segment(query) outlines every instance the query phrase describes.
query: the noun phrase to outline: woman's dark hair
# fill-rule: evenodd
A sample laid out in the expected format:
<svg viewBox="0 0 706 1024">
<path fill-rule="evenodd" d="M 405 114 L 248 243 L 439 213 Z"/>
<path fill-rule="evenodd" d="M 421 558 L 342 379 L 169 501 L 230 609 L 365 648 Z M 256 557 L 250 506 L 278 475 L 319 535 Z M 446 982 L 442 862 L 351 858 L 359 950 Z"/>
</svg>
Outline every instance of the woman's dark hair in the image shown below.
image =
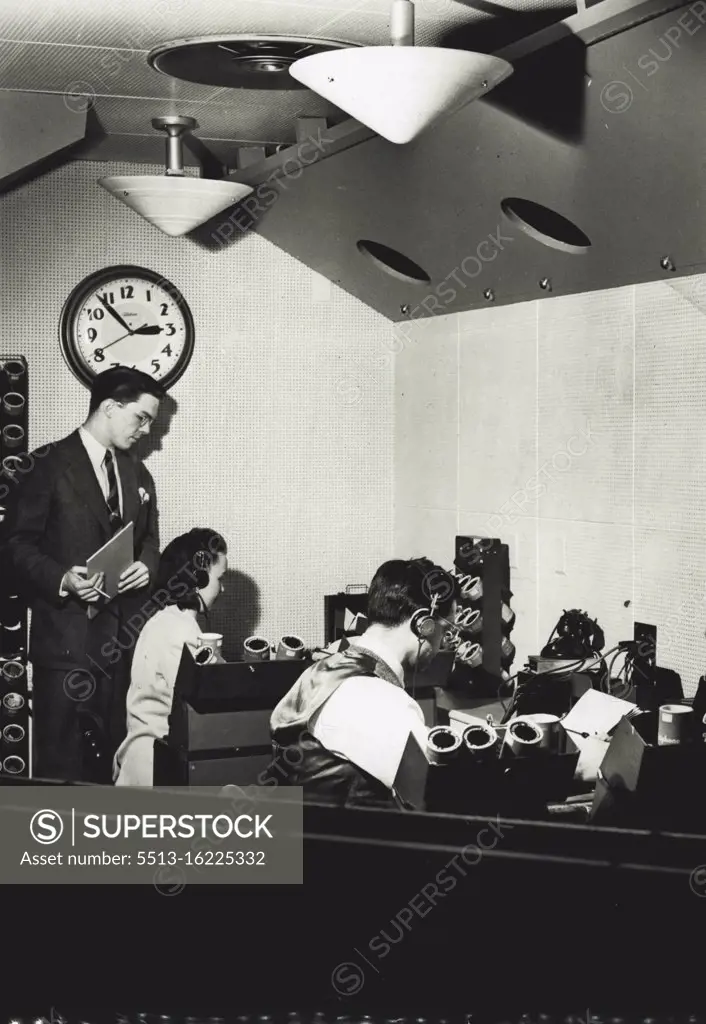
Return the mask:
<svg viewBox="0 0 706 1024">
<path fill-rule="evenodd" d="M 194 528 L 187 533 L 174 538 L 165 548 L 161 556 L 158 569 L 156 589 L 154 597 L 161 607 L 175 605 L 181 609 L 202 610 L 197 592 L 208 584 L 208 569 L 216 562 L 219 554 L 227 554 L 227 545 L 225 539 L 217 532 L 209 528 Z"/>
<path fill-rule="evenodd" d="M 165 393 L 162 387 L 146 373 L 129 367 L 119 366 L 107 370 L 97 375 L 92 384 L 89 408 L 89 415 L 95 412 L 104 400 L 111 399 L 123 403 L 130 403 L 138 400 L 141 395 L 147 393 L 159 399 L 163 398 Z"/>
<path fill-rule="evenodd" d="M 425 557 L 409 560 L 390 560 L 381 565 L 375 574 L 369 589 L 367 614 L 369 622 L 390 626 L 397 626 L 408 620 L 419 608 L 430 608 L 433 598 L 437 597 L 436 612 L 445 616 L 450 612 L 457 595 L 457 581 L 452 575 Z"/>
</svg>

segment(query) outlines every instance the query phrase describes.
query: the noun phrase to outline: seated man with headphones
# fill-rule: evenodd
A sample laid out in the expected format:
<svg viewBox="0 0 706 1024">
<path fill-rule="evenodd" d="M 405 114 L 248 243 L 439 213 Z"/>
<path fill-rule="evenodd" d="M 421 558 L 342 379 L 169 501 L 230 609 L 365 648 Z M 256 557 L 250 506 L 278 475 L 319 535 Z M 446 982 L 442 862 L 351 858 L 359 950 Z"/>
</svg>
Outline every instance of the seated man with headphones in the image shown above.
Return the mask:
<svg viewBox="0 0 706 1024">
<path fill-rule="evenodd" d="M 160 608 L 143 627 L 136 645 L 132 663 L 131 682 L 127 696 L 127 736 L 116 753 L 113 765 L 113 778 L 118 786 L 153 786 L 154 740 L 167 736 L 176 678 L 185 643 L 196 652 L 200 630 L 198 614 L 206 615 L 223 590 L 221 578 L 227 569 L 227 545 L 222 536 L 209 528 L 197 528 L 172 540 L 166 547 L 160 559 L 156 588 L 151 599 Z"/>
<path fill-rule="evenodd" d="M 444 633 L 455 613 L 456 580 L 427 559 L 386 561 L 377 571 L 369 589 L 367 614 L 369 625 L 363 636 L 352 638 L 347 649 L 319 661 L 306 670 L 273 711 L 270 723 L 275 758 L 262 784 L 303 785 L 307 794 L 341 802 L 371 799 L 389 803 L 394 800 L 393 783 L 411 731 L 425 750 L 427 733 L 422 709 L 405 688 L 413 690 L 417 672 L 426 668 L 439 651 Z"/>
</svg>

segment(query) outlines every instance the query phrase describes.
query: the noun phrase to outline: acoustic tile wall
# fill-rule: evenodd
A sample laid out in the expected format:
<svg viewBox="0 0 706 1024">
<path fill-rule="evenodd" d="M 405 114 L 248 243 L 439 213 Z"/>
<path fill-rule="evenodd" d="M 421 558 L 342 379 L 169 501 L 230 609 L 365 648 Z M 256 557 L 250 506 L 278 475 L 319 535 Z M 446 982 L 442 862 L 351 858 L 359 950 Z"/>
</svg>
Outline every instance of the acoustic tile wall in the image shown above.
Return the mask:
<svg viewBox="0 0 706 1024">
<path fill-rule="evenodd" d="M 72 162 L 0 197 L 2 306 L 5 348 L 23 352 L 31 363 L 31 436 L 35 447 L 68 434 L 85 418 L 88 394 L 66 368 L 59 351 L 58 324 L 64 299 L 83 277 L 102 267 L 130 262 L 157 271 L 182 289 L 194 316 L 197 335 L 193 362 L 171 393 L 179 405 L 165 432 L 158 430 L 144 456 L 158 488 L 161 544 L 195 525 L 209 525 L 223 532 L 229 542 L 231 567 L 225 596 L 214 611 L 215 625 L 226 634 L 226 653 L 233 654 L 245 636 L 256 631 L 275 641 L 285 632 L 299 633 L 308 644 L 323 641 L 323 595 L 368 580 L 377 565 L 389 555 L 392 535 L 392 481 L 393 373 L 384 344 L 389 326 L 383 318 L 255 234 L 242 236 L 222 248 L 208 238 L 168 238 L 107 194 L 95 181 L 104 174 L 150 173 L 142 166 Z"/>
<path fill-rule="evenodd" d="M 564 608 L 579 607 L 600 621 L 609 646 L 632 636 L 633 620 L 655 623 L 658 631 L 658 663 L 680 672 L 688 696 L 706 669 L 706 505 L 704 399 L 706 392 L 706 356 L 703 349 L 706 275 L 437 318 L 405 329 L 410 342 L 398 347 L 396 378 L 395 545 L 400 554 L 414 541 L 450 566 L 455 532 L 499 536 L 510 545 L 515 610 L 516 669 L 542 648 Z M 444 423 L 437 458 L 432 449 L 434 432 Z M 449 446 L 454 433 L 457 439 L 455 460 Z"/>
</svg>

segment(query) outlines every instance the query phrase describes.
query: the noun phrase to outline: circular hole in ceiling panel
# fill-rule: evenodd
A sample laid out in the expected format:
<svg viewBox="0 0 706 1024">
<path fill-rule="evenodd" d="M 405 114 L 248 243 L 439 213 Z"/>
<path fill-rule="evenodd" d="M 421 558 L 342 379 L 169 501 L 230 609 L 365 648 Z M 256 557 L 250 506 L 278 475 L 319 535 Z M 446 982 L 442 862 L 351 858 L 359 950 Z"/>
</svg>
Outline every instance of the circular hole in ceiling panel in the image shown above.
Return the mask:
<svg viewBox="0 0 706 1024">
<path fill-rule="evenodd" d="M 306 88 L 289 74 L 289 68 L 295 61 L 311 55 L 357 45 L 334 40 L 303 37 L 253 36 L 232 35 L 221 37 L 205 37 L 177 40 L 162 44 L 151 51 L 147 58 L 149 65 L 159 72 L 174 78 L 209 87 L 286 90 Z"/>
<path fill-rule="evenodd" d="M 529 200 L 518 198 L 506 198 L 501 201 L 501 210 L 509 221 L 529 236 L 549 247 L 573 254 L 585 254 L 591 246 L 591 242 L 587 235 L 571 221 L 547 207 Z"/>
<path fill-rule="evenodd" d="M 361 239 L 357 243 L 358 250 L 367 257 L 380 269 L 392 276 L 407 283 L 420 284 L 429 284 L 431 279 L 424 269 L 408 257 L 396 250 L 383 244 L 370 240 Z"/>
</svg>

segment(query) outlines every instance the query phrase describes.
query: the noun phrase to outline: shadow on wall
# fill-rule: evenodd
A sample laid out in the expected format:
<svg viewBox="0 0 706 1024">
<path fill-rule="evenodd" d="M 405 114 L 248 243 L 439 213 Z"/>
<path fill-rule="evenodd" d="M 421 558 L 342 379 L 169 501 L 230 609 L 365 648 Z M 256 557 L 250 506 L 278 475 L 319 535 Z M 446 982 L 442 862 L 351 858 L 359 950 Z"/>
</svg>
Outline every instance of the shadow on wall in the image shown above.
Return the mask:
<svg viewBox="0 0 706 1024">
<path fill-rule="evenodd" d="M 167 394 L 160 402 L 159 408 L 156 419 L 148 435 L 140 439 L 133 449 L 134 457 L 140 461 L 145 462 L 153 452 L 162 450 L 162 441 L 170 427 L 172 418 L 177 410 L 178 404 L 174 398 Z M 159 523 L 161 510 L 159 488 L 155 485 L 153 477 L 145 465 L 146 470 L 154 488 L 157 498 L 157 534 L 161 552 L 163 546 L 160 534 Z"/>
<path fill-rule="evenodd" d="M 215 252 L 235 244 L 255 229 L 267 207 L 264 203 L 265 196 L 277 196 L 272 187 L 264 183 L 255 187 L 252 197 L 248 206 L 244 206 L 240 203 L 227 207 L 204 224 L 190 232 L 188 237 L 206 251 Z M 263 198 L 263 203 L 259 202 L 259 198 Z"/>
<path fill-rule="evenodd" d="M 172 419 L 178 409 L 178 404 L 172 396 L 168 394 L 160 401 L 156 419 L 147 436 L 142 438 L 135 447 L 137 457 L 145 462 L 151 454 L 162 449 L 162 442 L 169 430 Z"/>
<path fill-rule="evenodd" d="M 563 26 L 557 26 L 557 39 L 551 46 L 547 46 L 514 62 L 514 73 L 484 98 L 482 102 L 501 109 L 512 116 L 566 143 L 577 145 L 583 141 L 587 83 L 586 45 Z M 547 18 L 502 17 L 459 27 L 445 38 L 443 45 L 492 54 L 515 39 L 523 38 L 555 21 L 559 12 L 552 11 Z M 564 13 L 576 13 L 573 3 Z"/>
<path fill-rule="evenodd" d="M 463 49 L 490 54 L 556 24 L 577 13 L 577 0 L 567 0 L 563 3 L 543 10 L 512 10 L 500 5 L 494 0 L 465 0 L 466 5 L 474 11 L 490 16 L 451 28 L 444 36 L 440 46 Z M 559 36 L 570 37 L 572 32 L 563 26 Z"/>
<path fill-rule="evenodd" d="M 244 640 L 255 633 L 261 615 L 259 587 L 251 577 L 239 571 L 229 569 L 223 577 L 224 592 L 210 613 L 210 629 L 223 635 L 223 655 L 228 662 L 242 657 Z"/>
</svg>

